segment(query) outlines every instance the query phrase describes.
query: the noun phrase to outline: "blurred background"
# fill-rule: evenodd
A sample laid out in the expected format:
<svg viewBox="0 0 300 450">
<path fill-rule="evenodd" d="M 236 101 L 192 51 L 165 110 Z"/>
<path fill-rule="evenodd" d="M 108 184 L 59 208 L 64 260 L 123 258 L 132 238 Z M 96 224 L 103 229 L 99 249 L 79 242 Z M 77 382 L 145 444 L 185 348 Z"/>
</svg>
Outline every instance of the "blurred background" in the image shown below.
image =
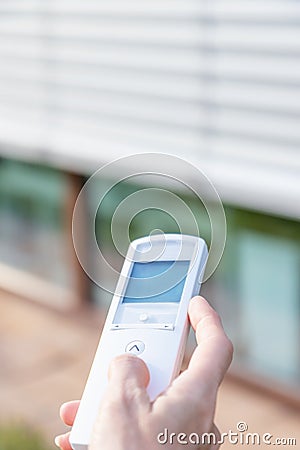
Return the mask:
<svg viewBox="0 0 300 450">
<path fill-rule="evenodd" d="M 219 312 L 235 348 L 234 363 L 221 389 L 216 420 L 222 431 L 235 430 L 238 422 L 245 421 L 252 432 L 271 433 L 276 437 L 300 437 L 300 118 L 300 3 L 293 0 L 244 1 L 226 0 L 77 1 L 57 0 L 1 0 L 0 5 L 0 387 L 0 450 L 45 450 L 53 447 L 53 436 L 65 430 L 58 417 L 58 407 L 62 402 L 81 396 L 111 296 L 92 283 L 78 264 L 72 245 L 71 232 L 72 211 L 78 194 L 88 177 L 103 164 L 133 153 L 154 152 L 179 156 L 201 168 L 213 182 L 224 204 L 228 229 L 226 249 L 217 271 L 203 287 L 203 293 Z M 115 255 L 110 229 L 113 214 L 119 202 L 142 187 L 135 183 L 119 183 L 109 194 L 94 224 L 99 246 L 120 267 L 122 258 Z M 138 214 L 129 226 L 131 240 L 159 228 L 167 232 L 178 231 L 176 224 L 166 213 L 151 210 Z M 89 252 L 89 237 L 85 231 L 85 224 L 99 190 L 113 181 L 100 178 L 87 193 L 85 209 L 82 213 L 82 243 Z M 191 207 L 204 237 L 210 242 L 210 227 L 207 214 L 194 196 L 176 192 Z M 126 218 L 119 217 L 118 227 L 121 236 L 127 226 Z M 183 232 L 189 232 L 191 225 L 187 220 Z"/>
</svg>

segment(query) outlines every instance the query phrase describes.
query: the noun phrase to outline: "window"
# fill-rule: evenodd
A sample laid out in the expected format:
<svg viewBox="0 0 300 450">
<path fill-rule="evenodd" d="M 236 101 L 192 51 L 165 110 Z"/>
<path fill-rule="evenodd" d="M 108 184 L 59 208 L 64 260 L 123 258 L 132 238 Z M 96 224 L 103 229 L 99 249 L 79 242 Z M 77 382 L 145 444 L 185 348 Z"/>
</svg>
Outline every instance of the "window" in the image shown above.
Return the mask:
<svg viewBox="0 0 300 450">
<path fill-rule="evenodd" d="M 260 1 L 256 0 L 203 0 L 102 1 L 26 0 L 3 0 L 0 5 L 0 94 L 0 143 L 2 152 L 45 161 L 70 169 L 94 171 L 102 161 L 130 153 L 150 151 L 174 153 L 200 164 L 215 184 L 225 201 L 238 205 L 299 218 L 300 134 L 299 130 L 300 98 L 299 30 L 300 2 L 281 0 Z"/>
</svg>

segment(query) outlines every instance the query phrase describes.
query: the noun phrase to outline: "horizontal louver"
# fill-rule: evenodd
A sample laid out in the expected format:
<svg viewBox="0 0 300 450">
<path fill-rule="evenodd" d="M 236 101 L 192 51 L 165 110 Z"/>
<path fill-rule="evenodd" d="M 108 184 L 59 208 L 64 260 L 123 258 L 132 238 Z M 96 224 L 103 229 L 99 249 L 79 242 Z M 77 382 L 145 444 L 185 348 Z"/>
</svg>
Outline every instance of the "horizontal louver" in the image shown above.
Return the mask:
<svg viewBox="0 0 300 450">
<path fill-rule="evenodd" d="M 2 1 L 0 6 L 0 151 L 26 157 L 48 160 L 63 165 L 69 163 L 72 169 L 84 167 L 92 171 L 103 160 L 124 154 L 145 151 L 174 153 L 199 163 L 215 183 L 226 201 L 295 217 L 299 217 L 300 178 L 300 3 L 295 1 L 215 0 L 89 1 L 42 0 L 38 1 Z"/>
</svg>

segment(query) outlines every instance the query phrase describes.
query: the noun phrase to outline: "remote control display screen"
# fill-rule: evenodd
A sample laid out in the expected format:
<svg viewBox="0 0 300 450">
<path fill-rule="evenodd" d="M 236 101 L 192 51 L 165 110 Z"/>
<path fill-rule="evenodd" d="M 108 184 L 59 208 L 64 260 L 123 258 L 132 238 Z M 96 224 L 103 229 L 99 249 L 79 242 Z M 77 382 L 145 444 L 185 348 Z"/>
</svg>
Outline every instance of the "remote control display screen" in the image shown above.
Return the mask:
<svg viewBox="0 0 300 450">
<path fill-rule="evenodd" d="M 190 261 L 154 261 L 145 263 L 135 262 L 132 269 L 131 276 L 128 282 L 124 298 L 123 299 L 123 303 L 149 303 L 172 302 L 179 302 L 180 300 L 188 271 Z"/>
</svg>

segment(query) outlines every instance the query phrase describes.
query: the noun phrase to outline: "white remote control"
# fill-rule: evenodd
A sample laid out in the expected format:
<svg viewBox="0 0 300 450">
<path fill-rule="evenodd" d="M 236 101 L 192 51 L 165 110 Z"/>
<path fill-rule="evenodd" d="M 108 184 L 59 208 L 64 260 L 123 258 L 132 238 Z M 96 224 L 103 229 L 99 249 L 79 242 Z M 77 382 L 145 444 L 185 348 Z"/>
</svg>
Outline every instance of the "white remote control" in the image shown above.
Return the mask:
<svg viewBox="0 0 300 450">
<path fill-rule="evenodd" d="M 92 430 L 107 383 L 108 366 L 113 357 L 128 352 L 139 356 L 146 363 L 150 373 L 150 382 L 148 388 L 149 397 L 152 401 L 167 388 L 171 382 L 179 373 L 184 353 L 189 327 L 187 312 L 190 299 L 199 293 L 208 253 L 205 242 L 201 238 L 180 234 L 162 234 L 137 239 L 130 244 L 111 305 L 107 317 L 99 344 L 80 404 L 70 436 L 70 442 L 73 450 L 88 450 Z"/>
</svg>

